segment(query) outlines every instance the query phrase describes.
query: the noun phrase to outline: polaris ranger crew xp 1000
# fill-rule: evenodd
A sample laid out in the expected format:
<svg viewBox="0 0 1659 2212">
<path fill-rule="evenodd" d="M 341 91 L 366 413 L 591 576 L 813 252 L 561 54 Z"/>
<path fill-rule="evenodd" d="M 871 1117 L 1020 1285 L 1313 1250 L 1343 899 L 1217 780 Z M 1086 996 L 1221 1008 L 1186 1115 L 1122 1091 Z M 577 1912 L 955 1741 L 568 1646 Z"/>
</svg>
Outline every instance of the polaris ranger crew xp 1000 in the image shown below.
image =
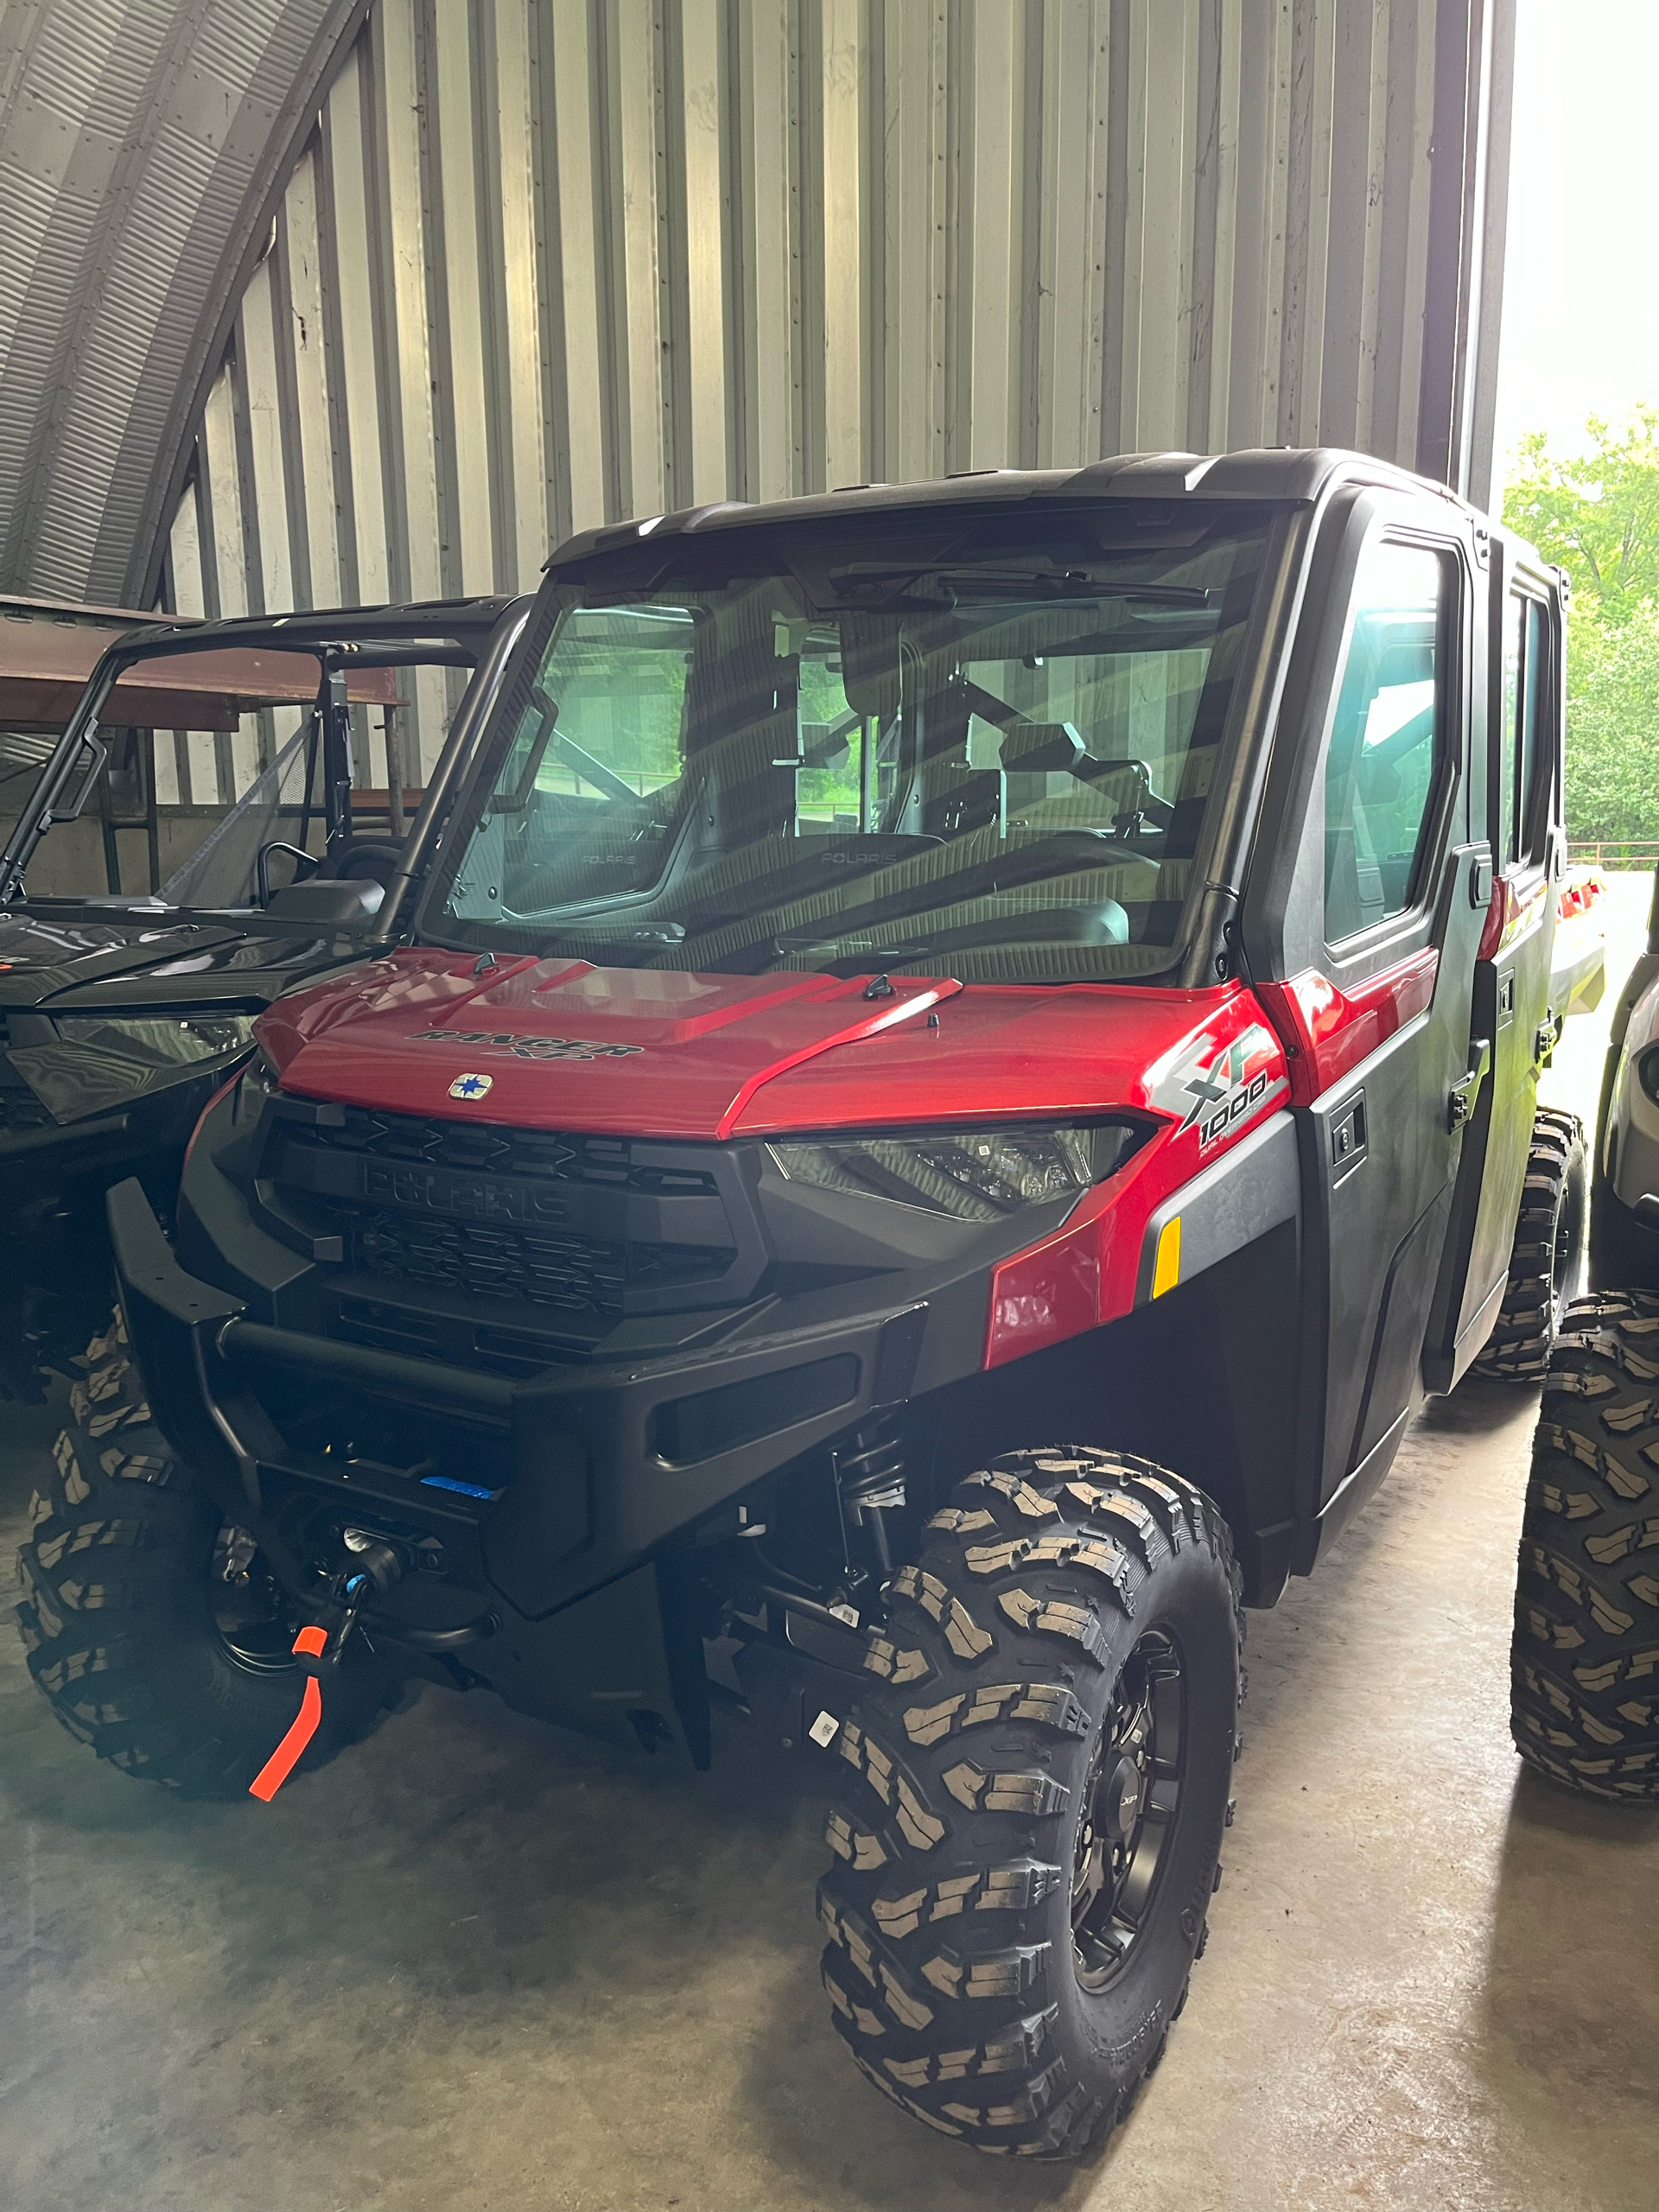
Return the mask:
<svg viewBox="0 0 1659 2212">
<path fill-rule="evenodd" d="M 413 887 L 430 855 L 484 703 L 528 605 L 499 599 L 139 628 L 109 647 L 32 777 L 0 862 L 0 1376 L 14 1394 L 35 1395 L 40 1370 L 65 1370 L 109 1310 L 111 1273 L 103 1196 L 111 1183 L 137 1174 L 156 1205 L 168 1215 L 185 1144 L 204 1105 L 249 1054 L 253 1020 L 285 986 L 396 941 L 413 916 Z M 104 816 L 105 854 L 118 850 L 122 815 L 147 796 L 152 837 L 156 828 L 153 721 L 163 715 L 191 730 L 199 782 L 256 762 L 277 731 L 272 709 L 299 723 L 228 812 L 152 891 L 31 895 L 29 876 L 54 848 L 48 831 L 96 805 Z M 422 683 L 467 683 L 421 817 L 408 831 L 395 794 L 353 791 L 353 723 L 361 760 L 371 702 L 389 723 Z M 191 822 L 188 809 L 164 825 L 171 832 Z"/>
<path fill-rule="evenodd" d="M 644 1750 L 709 1760 L 717 1706 L 815 1762 L 830 1796 L 823 1974 L 836 2026 L 874 2086 L 932 2128 L 990 2152 L 1066 2156 L 1107 2131 L 1160 2053 L 1205 1936 L 1238 1749 L 1243 1605 L 1269 1605 L 1377 1485 L 1424 1391 L 1448 1391 L 1483 1348 L 1503 1302 L 1542 1061 L 1555 1037 L 1563 620 L 1558 576 L 1440 489 L 1351 454 L 1153 457 L 682 513 L 583 536 L 555 556 L 423 894 L 412 945 L 281 998 L 258 1024 L 257 1058 L 199 1124 L 169 1240 L 134 1181 L 110 1196 L 124 1320 L 98 1355 L 23 1560 L 31 1667 L 68 1725 L 118 1764 L 181 1788 L 258 1794 L 368 1725 L 397 1675 L 419 1673 Z"/>
</svg>

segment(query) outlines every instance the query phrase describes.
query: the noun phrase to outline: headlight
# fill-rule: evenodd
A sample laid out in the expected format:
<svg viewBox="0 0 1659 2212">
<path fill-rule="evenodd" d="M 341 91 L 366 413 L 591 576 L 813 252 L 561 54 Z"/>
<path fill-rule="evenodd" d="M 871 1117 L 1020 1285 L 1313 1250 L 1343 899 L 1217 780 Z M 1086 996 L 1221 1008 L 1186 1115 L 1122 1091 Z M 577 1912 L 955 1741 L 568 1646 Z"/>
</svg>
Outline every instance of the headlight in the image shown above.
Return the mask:
<svg viewBox="0 0 1659 2212">
<path fill-rule="evenodd" d="M 106 1110 L 134 1096 L 246 1051 L 252 1036 L 252 1017 L 241 1015 L 118 1017 L 100 1015 L 55 1017 L 56 1042 L 12 1047 L 11 1063 L 60 1123 Z"/>
<path fill-rule="evenodd" d="M 1645 1051 L 1637 1061 L 1637 1073 L 1642 1088 L 1650 1100 L 1659 1103 L 1659 1046 L 1653 1046 Z"/>
<path fill-rule="evenodd" d="M 791 1182 L 887 1200 L 969 1222 L 993 1223 L 1027 1207 L 1077 1197 L 1119 1166 L 1137 1141 L 1138 1131 L 1129 1123 L 1105 1122 L 1090 1125 L 950 1129 L 819 1141 L 774 1141 L 768 1147 L 782 1174 Z"/>
</svg>

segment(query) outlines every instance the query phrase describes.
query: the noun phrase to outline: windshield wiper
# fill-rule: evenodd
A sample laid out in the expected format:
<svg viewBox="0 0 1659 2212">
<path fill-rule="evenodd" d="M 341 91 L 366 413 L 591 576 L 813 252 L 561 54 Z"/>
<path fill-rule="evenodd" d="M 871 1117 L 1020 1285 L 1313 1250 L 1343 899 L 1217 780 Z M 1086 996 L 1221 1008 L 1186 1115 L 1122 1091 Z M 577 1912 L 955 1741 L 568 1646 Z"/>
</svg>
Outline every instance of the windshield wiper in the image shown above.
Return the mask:
<svg viewBox="0 0 1659 2212">
<path fill-rule="evenodd" d="M 853 563 L 829 570 L 830 581 L 846 589 L 885 584 L 937 584 L 947 591 L 980 585 L 996 590 L 1026 588 L 1085 593 L 1089 595 L 1178 607 L 1219 607 L 1220 594 L 1204 587 L 1117 583 L 1082 569 L 1052 570 L 938 566 L 922 562 L 901 565 Z"/>
</svg>

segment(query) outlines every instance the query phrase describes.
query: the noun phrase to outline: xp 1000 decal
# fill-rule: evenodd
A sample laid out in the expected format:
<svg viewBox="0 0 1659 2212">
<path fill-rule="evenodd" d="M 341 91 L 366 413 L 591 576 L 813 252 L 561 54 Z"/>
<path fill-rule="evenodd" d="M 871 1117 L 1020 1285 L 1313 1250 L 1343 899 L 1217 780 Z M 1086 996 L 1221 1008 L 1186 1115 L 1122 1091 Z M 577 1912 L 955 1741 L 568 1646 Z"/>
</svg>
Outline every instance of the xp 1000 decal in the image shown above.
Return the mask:
<svg viewBox="0 0 1659 2212">
<path fill-rule="evenodd" d="M 1201 1153 L 1289 1092 L 1281 1048 L 1270 1030 L 1255 1022 L 1218 1048 L 1211 1039 L 1202 1039 L 1160 1076 L 1149 1090 L 1152 1103 L 1181 1116 L 1179 1135 L 1196 1128 Z"/>
</svg>

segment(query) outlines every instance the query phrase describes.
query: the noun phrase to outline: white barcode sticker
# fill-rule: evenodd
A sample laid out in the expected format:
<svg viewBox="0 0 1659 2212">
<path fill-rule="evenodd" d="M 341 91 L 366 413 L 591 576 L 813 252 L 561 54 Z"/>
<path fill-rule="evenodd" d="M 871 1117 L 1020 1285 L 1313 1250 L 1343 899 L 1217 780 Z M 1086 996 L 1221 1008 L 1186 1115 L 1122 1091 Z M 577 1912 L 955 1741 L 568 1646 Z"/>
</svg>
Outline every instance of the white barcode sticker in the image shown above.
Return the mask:
<svg viewBox="0 0 1659 2212">
<path fill-rule="evenodd" d="M 809 1731 L 811 1739 L 821 1747 L 827 1747 L 833 1740 L 839 1730 L 840 1723 L 835 1716 L 826 1710 L 820 1713 Z"/>
<path fill-rule="evenodd" d="M 857 1609 L 846 1603 L 832 1603 L 827 1609 L 836 1618 L 850 1627 L 856 1629 L 860 1622 L 860 1616 Z"/>
</svg>

